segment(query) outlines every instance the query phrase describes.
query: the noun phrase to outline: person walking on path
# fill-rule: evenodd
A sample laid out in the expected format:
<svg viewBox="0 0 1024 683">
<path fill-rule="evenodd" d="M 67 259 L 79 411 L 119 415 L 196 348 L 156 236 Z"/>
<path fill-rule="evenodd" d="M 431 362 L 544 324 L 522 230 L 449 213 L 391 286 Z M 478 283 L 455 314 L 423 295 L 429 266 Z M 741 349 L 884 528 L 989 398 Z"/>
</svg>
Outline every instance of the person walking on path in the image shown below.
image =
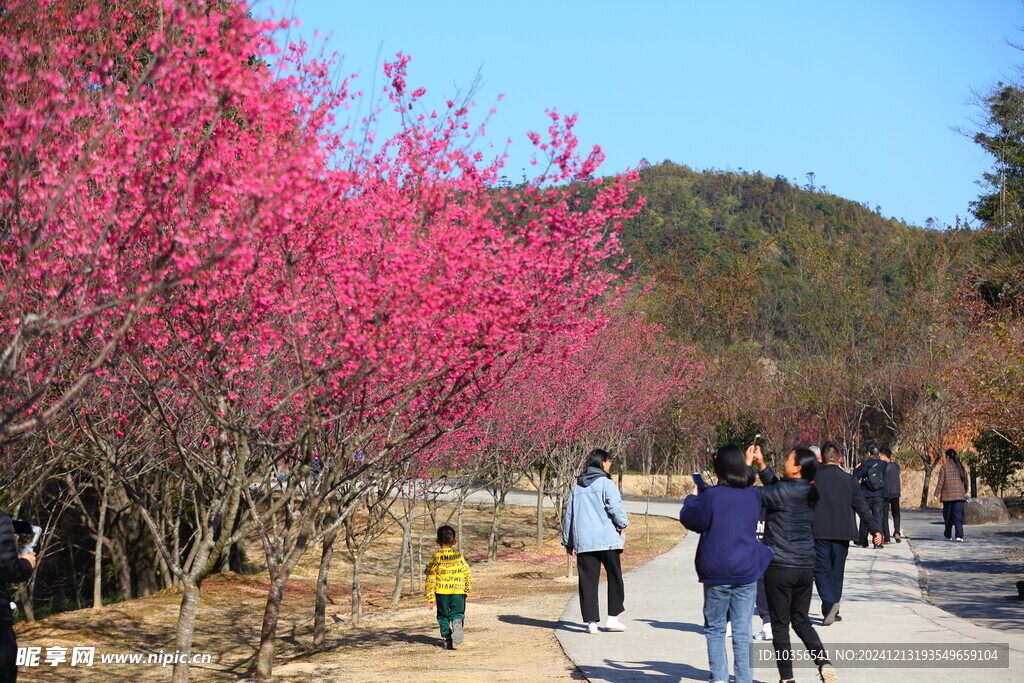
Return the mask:
<svg viewBox="0 0 1024 683">
<path fill-rule="evenodd" d="M 765 462 L 760 447 L 755 445 L 747 448 L 747 459 L 758 468 L 763 485 L 762 498 L 766 514 L 765 542 L 775 555 L 765 574 L 766 591 L 772 619 L 773 645 L 781 683 L 792 683 L 794 658 L 791 646 L 790 625 L 804 644 L 818 668 L 820 679 L 825 683 L 838 683 L 838 676 L 817 633 L 811 623 L 808 615 L 814 584 L 815 550 L 813 526 L 814 510 L 820 496 L 813 483 L 819 464 L 816 454 L 805 448 L 796 448 L 790 451 L 782 468 L 783 475 L 780 479 Z"/>
<path fill-rule="evenodd" d="M 893 460 L 891 448 L 885 447 L 880 449 L 880 458 L 887 463 L 886 474 L 886 497 L 883 509 L 883 532 L 884 542 L 888 543 L 894 540 L 898 543 L 902 542 L 900 501 L 901 495 L 900 465 Z M 892 532 L 890 535 L 890 526 L 889 522 L 890 512 L 892 517 Z"/>
<path fill-rule="evenodd" d="M 936 488 L 936 496 L 943 505 L 944 536 L 947 540 L 960 542 L 964 541 L 963 522 L 964 503 L 967 497 L 968 478 L 964 467 L 955 449 L 948 449 L 945 454 L 946 458 L 939 471 Z"/>
<path fill-rule="evenodd" d="M 858 482 L 841 468 L 843 456 L 839 447 L 835 442 L 827 441 L 821 446 L 821 464 L 816 473 L 814 483 L 820 497 L 813 511 L 814 555 L 814 580 L 821 603 L 823 619 L 822 625 L 828 626 L 841 619 L 839 612 L 843 589 L 845 568 L 850 542 L 857 539 L 858 531 L 855 513 L 868 522 L 869 530 L 876 544 L 881 543 L 881 535 Z"/>
<path fill-rule="evenodd" d="M 870 457 L 855 468 L 852 474 L 854 478 L 860 485 L 864 496 L 870 509 L 870 516 L 874 521 L 874 526 L 880 530 L 882 526 L 883 513 L 887 497 L 886 486 L 886 474 L 887 464 L 879 458 L 879 447 L 871 445 L 868 451 Z M 858 539 L 857 543 L 862 547 L 868 547 L 868 534 L 869 530 L 868 517 L 861 516 Z M 880 543 L 875 543 L 874 548 L 879 549 L 885 547 Z"/>
<path fill-rule="evenodd" d="M 687 496 L 680 512 L 680 521 L 688 529 L 701 535 L 694 560 L 699 580 L 703 585 L 705 630 L 711 683 L 726 683 L 729 679 L 726 639 L 727 624 L 732 623 L 735 683 L 752 683 L 750 652 L 752 643 L 751 624 L 757 589 L 757 582 L 771 561 L 772 551 L 755 537 L 762 505 L 759 492 L 752 487 L 755 477 L 742 451 L 732 444 L 719 448 L 712 460 L 719 483 L 700 494 Z"/>
<path fill-rule="evenodd" d="M 567 505 L 563 524 L 562 543 L 568 554 L 576 554 L 581 612 L 589 633 L 597 633 L 599 619 L 598 589 L 601 565 L 605 567 L 608 583 L 608 616 L 605 627 L 609 631 L 624 631 L 625 627 L 618 618 L 624 611 L 624 586 L 620 558 L 625 542 L 624 531 L 629 522 L 622 505 L 621 496 L 610 477 L 611 455 L 602 449 L 593 449 L 588 456 L 586 469 L 578 478 Z"/>
<path fill-rule="evenodd" d="M 753 636 L 753 640 L 772 640 L 772 635 L 770 611 L 768 607 L 764 578 L 762 575 L 757 582 L 757 590 L 755 604 L 755 611 L 762 623 L 760 632 Z M 764 542 L 764 531 L 765 527 L 764 510 L 762 505 L 762 508 L 755 536 L 759 542 Z"/>
<path fill-rule="evenodd" d="M 35 566 L 36 560 L 35 553 L 19 554 L 14 524 L 10 516 L 5 512 L 0 511 L 0 683 L 14 683 L 17 678 L 17 654 L 18 648 L 13 627 L 15 622 L 13 595 L 8 583 L 18 583 L 28 580 Z"/>
<path fill-rule="evenodd" d="M 429 610 L 436 601 L 436 614 L 445 650 L 456 650 L 455 646 L 463 642 L 467 594 L 471 592 L 471 570 L 468 563 L 459 551 L 453 548 L 456 542 L 456 534 L 452 526 L 444 525 L 437 529 L 436 539 L 439 549 L 433 556 L 426 569 L 425 591 Z"/>
</svg>

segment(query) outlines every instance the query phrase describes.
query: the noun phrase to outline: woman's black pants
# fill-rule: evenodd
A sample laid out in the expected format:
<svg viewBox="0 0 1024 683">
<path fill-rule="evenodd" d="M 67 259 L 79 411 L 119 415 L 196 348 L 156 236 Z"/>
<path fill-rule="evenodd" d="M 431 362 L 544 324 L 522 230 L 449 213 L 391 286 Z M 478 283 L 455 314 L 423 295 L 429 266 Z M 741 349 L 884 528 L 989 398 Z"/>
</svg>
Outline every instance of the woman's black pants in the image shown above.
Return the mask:
<svg viewBox="0 0 1024 683">
<path fill-rule="evenodd" d="M 790 625 L 807 648 L 818 666 L 828 661 L 827 653 L 810 621 L 809 610 L 814 584 L 814 568 L 783 567 L 771 564 L 765 574 L 765 585 L 772 625 L 773 644 L 780 678 L 784 680 L 793 678 L 793 657 L 790 635 Z"/>
<path fill-rule="evenodd" d="M 576 553 L 578 574 L 580 603 L 583 622 L 600 622 L 598 591 L 601 565 L 605 567 L 608 583 L 608 616 L 617 616 L 624 611 L 624 587 L 620 559 L 622 550 L 607 550 L 603 551 Z"/>
</svg>

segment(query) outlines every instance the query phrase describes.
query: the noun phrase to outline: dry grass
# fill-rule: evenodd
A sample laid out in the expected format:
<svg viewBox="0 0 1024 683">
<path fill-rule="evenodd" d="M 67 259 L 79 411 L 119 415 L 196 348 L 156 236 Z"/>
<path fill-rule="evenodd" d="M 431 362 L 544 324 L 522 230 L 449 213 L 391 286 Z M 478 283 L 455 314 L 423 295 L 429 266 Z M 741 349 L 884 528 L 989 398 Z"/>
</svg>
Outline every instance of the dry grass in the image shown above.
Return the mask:
<svg viewBox="0 0 1024 683">
<path fill-rule="evenodd" d="M 535 521 L 532 510 L 508 507 L 502 518 L 503 542 L 497 562 L 484 561 L 490 510 L 470 507 L 465 511 L 463 548 L 474 570 L 474 591 L 467 610 L 466 643 L 455 653 L 439 649 L 436 622 L 419 592 L 410 592 L 408 576 L 400 607 L 389 608 L 400 543 L 400 530 L 395 528 L 378 541 L 363 560 L 364 620 L 357 626 L 349 624 L 351 565 L 341 547 L 335 554 L 327 614 L 327 645 L 323 651 L 312 650 L 312 617 L 319 548 L 310 551 L 297 569 L 286 593 L 278 632 L 275 678 L 282 681 L 377 680 L 383 677 L 413 680 L 493 680 L 570 679 L 576 670 L 560 650 L 553 630 L 576 583 L 564 580 L 568 561 L 551 528 L 544 549 L 534 548 Z M 148 653 L 174 652 L 174 631 L 181 592 L 173 590 L 97 610 L 89 609 L 55 615 L 33 625 L 19 624 L 18 637 L 20 646 L 95 646 L 98 652 Z M 213 664 L 192 667 L 194 681 L 236 680 L 252 674 L 269 577 L 264 572 L 251 575 L 215 575 L 204 583 L 193 651 L 212 654 Z M 169 680 L 171 669 L 149 664 L 99 665 L 93 667 L 47 666 L 21 669 L 20 680 Z M 623 563 L 630 570 L 674 546 L 684 535 L 678 522 L 664 518 L 634 516 Z M 418 525 L 414 543 L 418 552 L 420 530 L 425 530 L 422 553 L 425 561 L 433 550 L 432 524 L 428 518 L 425 525 Z M 261 549 L 254 544 L 249 551 L 250 560 L 261 558 Z M 438 521 L 443 522 L 449 511 L 442 510 Z"/>
</svg>

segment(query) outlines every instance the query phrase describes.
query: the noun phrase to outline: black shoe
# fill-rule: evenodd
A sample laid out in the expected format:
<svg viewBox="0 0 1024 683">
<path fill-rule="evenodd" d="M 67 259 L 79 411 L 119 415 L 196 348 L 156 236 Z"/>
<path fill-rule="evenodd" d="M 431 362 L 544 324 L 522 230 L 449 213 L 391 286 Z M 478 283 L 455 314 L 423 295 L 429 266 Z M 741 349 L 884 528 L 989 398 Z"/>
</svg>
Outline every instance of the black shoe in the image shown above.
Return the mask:
<svg viewBox="0 0 1024 683">
<path fill-rule="evenodd" d="M 837 614 L 834 619 L 835 622 L 840 622 L 843 620 L 841 616 Z"/>
<path fill-rule="evenodd" d="M 893 536 L 893 537 L 897 544 L 902 542 L 902 537 L 900 533 L 896 533 Z"/>
<path fill-rule="evenodd" d="M 861 543 L 857 542 L 859 543 L 855 543 L 855 545 L 860 547 L 862 548 L 866 548 L 868 547 L 868 543 L 867 542 Z"/>
<path fill-rule="evenodd" d="M 453 642 L 452 638 L 444 638 L 444 649 L 447 650 L 452 650 L 452 651 L 456 650 L 455 644 Z"/>
<path fill-rule="evenodd" d="M 875 549 L 882 549 L 884 548 L 884 544 L 876 544 L 872 547 Z"/>
<path fill-rule="evenodd" d="M 457 619 L 452 621 L 452 642 L 457 645 L 462 643 L 464 639 L 463 624 L 463 620 Z"/>
</svg>

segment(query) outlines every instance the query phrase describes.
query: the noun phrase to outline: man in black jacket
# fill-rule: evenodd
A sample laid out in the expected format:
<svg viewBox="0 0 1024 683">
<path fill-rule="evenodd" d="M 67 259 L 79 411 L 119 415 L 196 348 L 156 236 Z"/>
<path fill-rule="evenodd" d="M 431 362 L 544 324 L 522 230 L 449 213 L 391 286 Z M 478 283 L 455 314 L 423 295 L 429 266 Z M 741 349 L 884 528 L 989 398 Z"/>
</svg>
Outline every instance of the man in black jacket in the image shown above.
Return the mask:
<svg viewBox="0 0 1024 683">
<path fill-rule="evenodd" d="M 901 494 L 900 465 L 893 460 L 891 449 L 886 447 L 879 450 L 881 459 L 887 463 L 886 476 L 886 497 L 883 509 L 883 530 L 884 542 L 888 543 L 894 538 L 898 544 L 902 541 L 901 528 L 900 500 Z M 889 521 L 890 511 L 893 521 L 891 538 Z"/>
<path fill-rule="evenodd" d="M 16 659 L 17 647 L 14 629 L 14 616 L 10 605 L 12 600 L 8 582 L 21 582 L 29 578 L 35 563 L 35 556 L 33 552 L 23 555 L 18 554 L 17 541 L 12 520 L 8 514 L 0 511 L 0 683 L 15 683 L 17 675 Z"/>
<path fill-rule="evenodd" d="M 819 500 L 814 509 L 813 527 L 815 550 L 815 582 L 818 594 L 822 602 L 823 625 L 827 626 L 841 619 L 839 612 L 849 542 L 855 539 L 858 533 L 854 512 L 868 522 L 876 544 L 880 544 L 882 540 L 880 529 L 874 518 L 857 481 L 840 467 L 844 458 L 837 444 L 831 441 L 823 443 L 821 455 L 822 464 L 815 477 L 815 485 L 819 494 Z"/>
<path fill-rule="evenodd" d="M 867 520 L 874 519 L 874 529 L 881 531 L 884 511 L 887 497 L 886 484 L 886 478 L 887 464 L 879 458 L 879 448 L 872 444 L 868 450 L 870 457 L 862 462 L 853 471 L 852 476 L 860 485 L 861 491 L 870 509 L 870 515 L 860 515 L 861 519 L 857 543 L 862 547 L 867 547 L 868 543 L 869 524 Z M 879 549 L 885 547 L 881 542 L 875 541 L 874 548 Z"/>
</svg>

